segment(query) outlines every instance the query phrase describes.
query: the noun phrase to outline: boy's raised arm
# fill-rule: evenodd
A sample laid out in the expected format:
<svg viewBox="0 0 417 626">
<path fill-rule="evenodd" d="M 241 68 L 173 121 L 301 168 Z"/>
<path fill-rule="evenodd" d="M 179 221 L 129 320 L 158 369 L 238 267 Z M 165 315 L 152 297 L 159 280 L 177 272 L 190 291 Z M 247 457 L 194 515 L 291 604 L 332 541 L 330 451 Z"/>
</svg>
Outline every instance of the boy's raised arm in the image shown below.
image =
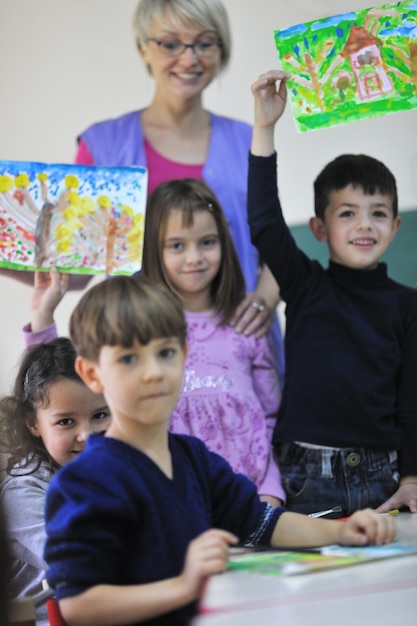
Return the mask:
<svg viewBox="0 0 417 626">
<path fill-rule="evenodd" d="M 254 99 L 254 122 L 251 151 L 256 156 L 270 156 L 274 151 L 274 128 L 276 123 L 284 112 L 287 99 L 287 94 L 286 81 L 289 77 L 288 73 L 278 70 L 272 70 L 261 75 L 251 88 Z"/>
</svg>

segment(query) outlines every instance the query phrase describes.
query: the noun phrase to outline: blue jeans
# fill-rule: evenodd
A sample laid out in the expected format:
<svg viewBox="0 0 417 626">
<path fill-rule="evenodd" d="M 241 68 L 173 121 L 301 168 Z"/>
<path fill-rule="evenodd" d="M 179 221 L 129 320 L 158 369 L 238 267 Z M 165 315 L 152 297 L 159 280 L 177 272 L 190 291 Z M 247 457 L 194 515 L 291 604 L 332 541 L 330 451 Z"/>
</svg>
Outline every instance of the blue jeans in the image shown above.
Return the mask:
<svg viewBox="0 0 417 626">
<path fill-rule="evenodd" d="M 342 506 L 342 512 L 325 517 L 333 518 L 348 516 L 358 509 L 367 507 L 376 508 L 392 495 L 398 489 L 399 483 L 397 452 L 373 451 L 361 448 L 325 449 L 310 449 L 294 443 L 285 443 L 280 445 L 276 452 L 281 474 L 283 487 L 287 495 L 287 508 L 291 511 L 307 514 L 329 509 L 338 506 Z"/>
</svg>

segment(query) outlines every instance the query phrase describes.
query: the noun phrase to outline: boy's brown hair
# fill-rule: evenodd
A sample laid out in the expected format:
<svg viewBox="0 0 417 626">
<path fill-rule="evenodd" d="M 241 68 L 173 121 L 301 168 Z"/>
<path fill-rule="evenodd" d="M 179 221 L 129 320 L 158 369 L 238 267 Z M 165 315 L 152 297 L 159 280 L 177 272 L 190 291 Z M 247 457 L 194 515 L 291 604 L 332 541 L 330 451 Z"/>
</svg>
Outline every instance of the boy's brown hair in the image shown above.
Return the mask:
<svg viewBox="0 0 417 626">
<path fill-rule="evenodd" d="M 169 337 L 178 338 L 182 347 L 186 345 L 186 322 L 181 304 L 176 296 L 163 285 L 153 283 L 143 276 L 116 276 L 107 279 L 88 290 L 81 299 L 71 315 L 70 322 L 70 335 L 78 355 L 94 361 L 98 360 L 101 349 L 104 345 L 130 347 L 136 341 L 145 346 L 154 338 Z"/>
</svg>

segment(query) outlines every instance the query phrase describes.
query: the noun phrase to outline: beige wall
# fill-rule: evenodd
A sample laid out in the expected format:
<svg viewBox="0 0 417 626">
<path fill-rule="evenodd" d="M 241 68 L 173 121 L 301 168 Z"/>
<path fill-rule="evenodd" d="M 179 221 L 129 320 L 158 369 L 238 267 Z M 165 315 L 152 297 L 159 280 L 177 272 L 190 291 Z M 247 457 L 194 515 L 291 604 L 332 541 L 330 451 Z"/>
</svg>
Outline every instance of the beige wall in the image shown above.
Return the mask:
<svg viewBox="0 0 417 626">
<path fill-rule="evenodd" d="M 130 27 L 130 17 L 136 0 L 0 0 L 0 57 L 2 69 L 0 100 L 0 159 L 71 162 L 74 156 L 76 134 L 92 122 L 145 106 L 152 94 L 152 83 L 144 71 L 135 49 Z M 297 135 L 289 109 L 277 129 L 277 143 L 280 159 L 279 181 L 281 197 L 289 223 L 305 222 L 312 212 L 312 181 L 324 164 L 342 152 L 366 152 L 386 162 L 397 177 L 401 210 L 417 208 L 417 110 L 346 126 Z M 234 40 L 233 59 L 229 70 L 208 89 L 205 103 L 212 111 L 249 121 L 253 118 L 250 85 L 261 72 L 278 66 L 272 31 L 325 15 L 337 13 L 383 4 L 366 0 L 262 0 L 224 0 L 231 19 Z M 8 391 L 21 350 L 20 328 L 28 319 L 29 289 L 8 278 L 0 277 L 1 298 L 0 363 L 0 394 Z M 72 292 L 60 306 L 57 318 L 61 333 L 66 334 L 69 313 L 81 294 Z"/>
</svg>

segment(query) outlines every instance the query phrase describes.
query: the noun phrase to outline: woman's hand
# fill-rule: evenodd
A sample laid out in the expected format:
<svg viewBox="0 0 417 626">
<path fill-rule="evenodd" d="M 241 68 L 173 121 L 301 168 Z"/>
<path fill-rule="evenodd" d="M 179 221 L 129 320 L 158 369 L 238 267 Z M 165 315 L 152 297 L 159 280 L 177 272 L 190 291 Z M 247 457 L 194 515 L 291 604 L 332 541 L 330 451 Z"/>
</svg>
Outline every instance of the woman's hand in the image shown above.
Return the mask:
<svg viewBox="0 0 417 626">
<path fill-rule="evenodd" d="M 231 322 L 231 326 L 235 328 L 236 332 L 244 334 L 248 336 L 254 333 L 256 338 L 259 338 L 266 334 L 272 325 L 276 308 L 280 300 L 279 288 L 267 265 L 263 265 L 255 293 L 248 293 L 239 305 Z"/>
<path fill-rule="evenodd" d="M 254 334 L 256 338 L 261 337 L 267 333 L 273 322 L 274 311 L 268 306 L 263 298 L 255 293 L 248 293 L 237 308 L 234 316 L 231 321 L 231 325 L 237 333 L 242 333 L 247 336 Z"/>
</svg>

